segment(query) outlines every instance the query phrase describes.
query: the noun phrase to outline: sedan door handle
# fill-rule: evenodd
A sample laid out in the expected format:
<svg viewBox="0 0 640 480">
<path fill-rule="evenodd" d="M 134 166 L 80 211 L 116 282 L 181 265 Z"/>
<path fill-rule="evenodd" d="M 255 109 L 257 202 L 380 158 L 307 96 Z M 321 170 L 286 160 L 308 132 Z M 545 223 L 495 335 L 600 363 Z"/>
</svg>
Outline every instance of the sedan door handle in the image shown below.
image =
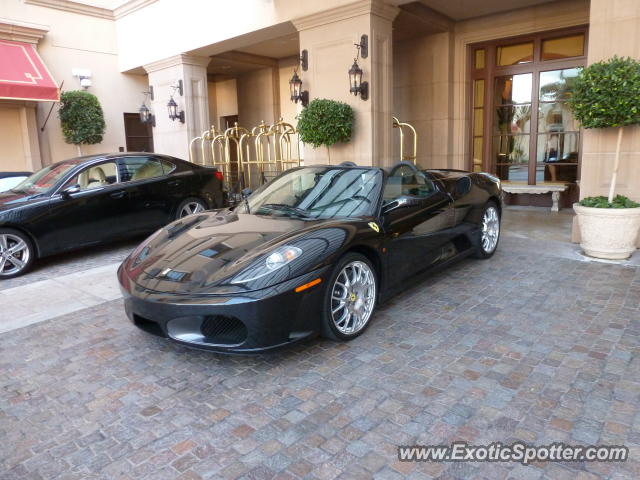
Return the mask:
<svg viewBox="0 0 640 480">
<path fill-rule="evenodd" d="M 123 189 L 122 191 L 114 192 L 110 194 L 110 197 L 116 199 L 118 199 L 124 197 L 126 193 Z"/>
<path fill-rule="evenodd" d="M 168 184 L 170 186 L 174 186 L 179 185 L 181 184 L 181 180 L 171 180 L 173 181 L 169 181 Z"/>
</svg>

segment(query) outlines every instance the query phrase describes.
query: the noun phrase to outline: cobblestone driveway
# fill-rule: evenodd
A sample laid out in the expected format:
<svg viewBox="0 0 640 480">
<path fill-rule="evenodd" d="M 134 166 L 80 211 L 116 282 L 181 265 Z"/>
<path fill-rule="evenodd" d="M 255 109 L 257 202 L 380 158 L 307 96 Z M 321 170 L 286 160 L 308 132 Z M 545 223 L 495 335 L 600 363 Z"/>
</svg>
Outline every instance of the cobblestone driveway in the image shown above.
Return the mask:
<svg viewBox="0 0 640 480">
<path fill-rule="evenodd" d="M 524 240 L 505 238 L 496 256 L 490 261 L 467 260 L 404 293 L 378 311 L 368 332 L 346 345 L 318 339 L 269 356 L 228 357 L 181 348 L 136 330 L 127 322 L 119 300 L 0 335 L 0 479 L 86 479 L 314 478 L 318 479 L 414 478 L 555 479 L 640 479 L 640 363 L 640 268 L 581 262 L 540 253 Z M 401 463 L 396 460 L 397 444 L 440 444 L 462 439 L 475 444 L 518 440 L 539 444 L 561 441 L 577 444 L 611 443 L 632 446 L 632 459 L 622 464 L 542 463 L 527 467 L 504 463 L 465 464 Z"/>
</svg>

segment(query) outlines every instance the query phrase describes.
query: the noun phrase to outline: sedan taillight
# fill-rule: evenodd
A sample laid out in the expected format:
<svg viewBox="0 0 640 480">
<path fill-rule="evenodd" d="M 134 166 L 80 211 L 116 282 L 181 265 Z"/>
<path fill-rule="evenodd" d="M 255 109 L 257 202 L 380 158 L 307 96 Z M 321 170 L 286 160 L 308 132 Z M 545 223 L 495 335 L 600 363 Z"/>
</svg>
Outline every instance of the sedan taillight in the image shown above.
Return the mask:
<svg viewBox="0 0 640 480">
<path fill-rule="evenodd" d="M 214 174 L 215 177 L 222 182 L 224 178 L 223 175 L 223 173 L 219 171 L 215 171 Z"/>
</svg>

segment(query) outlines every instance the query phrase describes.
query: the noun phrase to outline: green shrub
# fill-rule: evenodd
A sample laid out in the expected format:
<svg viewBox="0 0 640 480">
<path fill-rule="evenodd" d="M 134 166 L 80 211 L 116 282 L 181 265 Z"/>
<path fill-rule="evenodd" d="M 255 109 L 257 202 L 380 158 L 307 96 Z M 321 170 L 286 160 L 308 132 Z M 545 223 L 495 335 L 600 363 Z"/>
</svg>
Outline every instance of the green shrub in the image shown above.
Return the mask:
<svg viewBox="0 0 640 480">
<path fill-rule="evenodd" d="M 640 62 L 630 58 L 622 58 L 615 56 L 609 60 L 594 63 L 584 69 L 576 79 L 568 103 L 572 110 L 574 115 L 584 128 L 605 128 L 626 126 L 640 123 Z"/>
<path fill-rule="evenodd" d="M 62 93 L 58 115 L 61 121 L 62 131 L 66 142 L 78 146 L 82 144 L 96 144 L 102 142 L 105 129 L 105 122 L 102 108 L 96 96 L 90 93 L 83 91 L 68 91 Z"/>
<path fill-rule="evenodd" d="M 620 157 L 620 148 L 624 126 L 640 124 L 640 62 L 630 58 L 622 58 L 615 56 L 607 61 L 597 62 L 583 69 L 574 82 L 572 93 L 568 103 L 574 115 L 584 128 L 609 128 L 614 127 L 618 129 L 618 136 L 612 177 L 610 184 L 609 194 L 606 200 L 606 206 L 598 201 L 598 208 L 632 208 L 638 205 L 634 202 L 626 203 L 616 203 L 614 196 Z"/>
<path fill-rule="evenodd" d="M 640 207 L 640 204 L 631 200 L 625 196 L 617 195 L 612 202 L 609 202 L 607 197 L 604 196 L 588 197 L 583 198 L 579 203 L 581 205 L 586 207 L 599 208 L 633 208 Z"/>
<path fill-rule="evenodd" d="M 345 103 L 327 99 L 314 99 L 297 117 L 298 121 L 297 128 L 302 141 L 315 147 L 326 146 L 327 148 L 338 142 L 349 142 L 352 135 L 354 116 L 353 110 L 350 105 Z"/>
</svg>

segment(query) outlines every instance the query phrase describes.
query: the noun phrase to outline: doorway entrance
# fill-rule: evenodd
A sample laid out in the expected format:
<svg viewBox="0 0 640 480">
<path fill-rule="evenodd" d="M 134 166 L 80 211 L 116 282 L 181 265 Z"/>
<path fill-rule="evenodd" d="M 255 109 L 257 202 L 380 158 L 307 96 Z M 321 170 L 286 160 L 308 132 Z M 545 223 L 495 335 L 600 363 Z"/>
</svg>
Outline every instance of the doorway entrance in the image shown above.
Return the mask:
<svg viewBox="0 0 640 480">
<path fill-rule="evenodd" d="M 152 126 L 148 123 L 142 123 L 140 120 L 140 115 L 137 113 L 124 113 L 124 118 L 126 145 L 126 150 L 129 152 L 154 152 Z"/>
<path fill-rule="evenodd" d="M 579 177 L 580 149 L 579 127 L 567 105 L 575 78 L 586 63 L 586 27 L 552 32 L 471 46 L 472 82 L 471 116 L 473 120 L 471 168 L 476 171 L 491 171 L 504 181 L 534 185 L 548 182 L 574 185 Z"/>
</svg>

